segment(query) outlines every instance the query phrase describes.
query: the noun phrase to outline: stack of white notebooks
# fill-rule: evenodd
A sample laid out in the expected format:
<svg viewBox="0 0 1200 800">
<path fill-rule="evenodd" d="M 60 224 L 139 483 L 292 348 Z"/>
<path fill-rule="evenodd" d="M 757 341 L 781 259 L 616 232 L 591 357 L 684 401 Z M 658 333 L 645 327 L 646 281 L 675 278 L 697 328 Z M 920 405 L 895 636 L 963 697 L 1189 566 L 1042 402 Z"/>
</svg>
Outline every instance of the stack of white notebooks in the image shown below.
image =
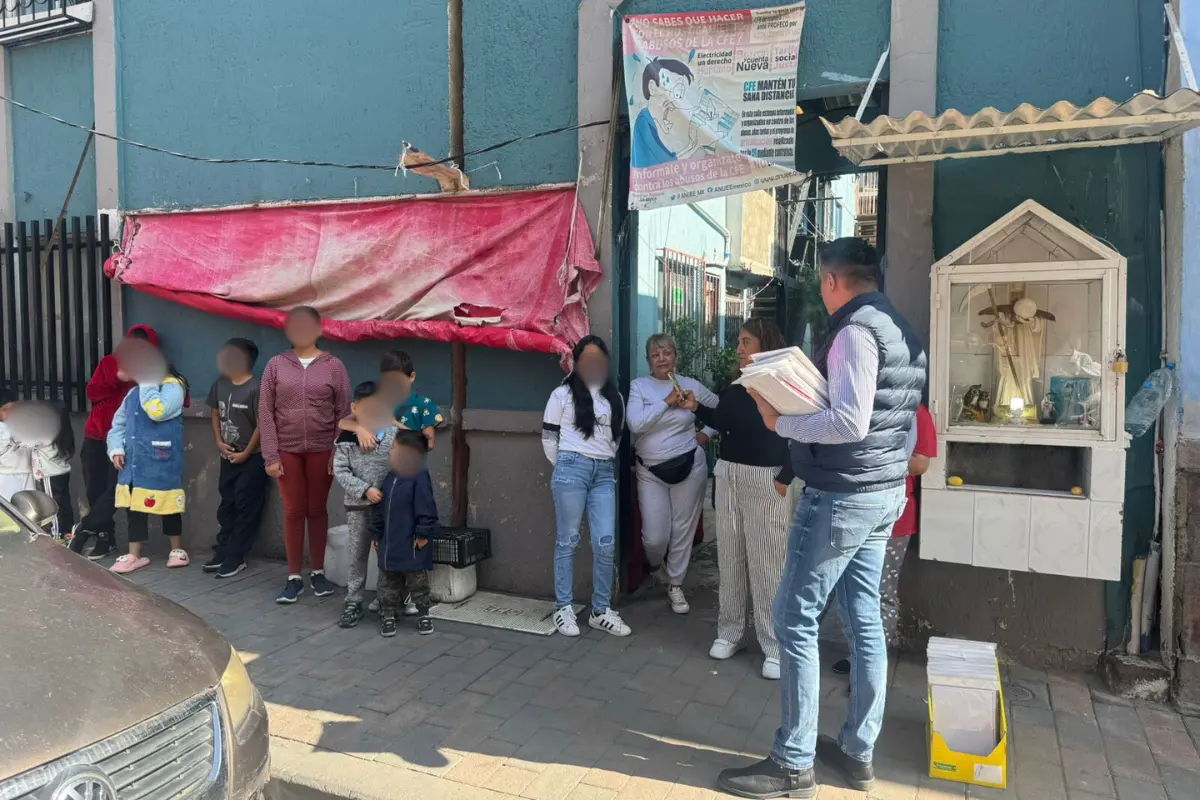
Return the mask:
<svg viewBox="0 0 1200 800">
<path fill-rule="evenodd" d="M 754 354 L 750 365 L 744 368 L 735 383 L 757 392 L 782 415 L 793 416 L 813 414 L 829 408 L 827 383 L 825 379 L 799 348 L 791 347 Z"/>
<path fill-rule="evenodd" d="M 933 730 L 940 734 L 948 747 L 956 752 L 980 756 L 990 755 L 999 742 L 999 709 L 1001 687 L 995 644 L 983 642 L 933 637 L 929 640 L 927 654 L 927 673 Z"/>
</svg>

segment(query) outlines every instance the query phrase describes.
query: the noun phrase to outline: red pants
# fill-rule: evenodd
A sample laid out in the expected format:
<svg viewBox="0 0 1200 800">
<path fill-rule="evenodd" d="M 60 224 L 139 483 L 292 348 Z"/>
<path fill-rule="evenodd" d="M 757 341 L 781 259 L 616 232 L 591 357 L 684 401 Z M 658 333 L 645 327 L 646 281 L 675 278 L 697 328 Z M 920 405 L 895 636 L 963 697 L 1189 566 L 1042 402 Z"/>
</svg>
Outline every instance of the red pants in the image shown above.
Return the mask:
<svg viewBox="0 0 1200 800">
<path fill-rule="evenodd" d="M 328 529 L 327 501 L 333 478 L 330 472 L 332 452 L 297 454 L 281 452 L 280 457 L 284 473 L 278 480 L 284 510 L 284 538 L 289 574 L 299 575 L 303 565 L 306 522 L 309 542 L 309 559 L 311 570 L 323 571 Z"/>
</svg>

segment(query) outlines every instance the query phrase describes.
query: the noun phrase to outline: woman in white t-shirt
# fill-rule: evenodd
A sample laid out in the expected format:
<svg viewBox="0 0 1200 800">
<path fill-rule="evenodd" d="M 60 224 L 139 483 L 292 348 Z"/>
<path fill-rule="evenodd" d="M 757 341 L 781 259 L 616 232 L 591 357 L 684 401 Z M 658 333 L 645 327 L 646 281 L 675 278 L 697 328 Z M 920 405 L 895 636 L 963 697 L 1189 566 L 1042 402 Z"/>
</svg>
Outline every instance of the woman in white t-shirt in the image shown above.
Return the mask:
<svg viewBox="0 0 1200 800">
<path fill-rule="evenodd" d="M 631 630 L 610 606 L 614 571 L 616 524 L 616 487 L 615 460 L 624 425 L 625 408 L 621 397 L 610 375 L 610 354 L 602 338 L 590 335 L 580 340 L 572 352 L 573 371 L 549 397 L 543 420 L 543 448 L 554 468 L 551 485 L 556 511 L 557 532 L 555 545 L 554 578 L 556 599 L 555 626 L 565 636 L 578 636 L 580 632 L 573 607 L 573 558 L 579 544 L 582 519 L 586 510 L 593 554 L 593 594 L 588 626 L 618 636 L 630 636 Z"/>
<path fill-rule="evenodd" d="M 668 586 L 668 596 L 673 612 L 685 615 L 690 609 L 682 590 L 682 584 L 690 561 L 692 545 L 702 506 L 708 473 L 706 456 L 703 449 L 714 432 L 710 427 L 697 432 L 695 415 L 684 406 L 694 400 L 701 405 L 714 409 L 720 399 L 698 381 L 690 377 L 674 376 L 679 388 L 670 380 L 676 369 L 677 349 L 674 339 L 668 334 L 658 333 L 646 340 L 646 355 L 651 375 L 635 379 L 631 384 L 628 408 L 628 423 L 634 438 L 639 509 L 641 514 L 643 548 L 650 566 Z"/>
</svg>

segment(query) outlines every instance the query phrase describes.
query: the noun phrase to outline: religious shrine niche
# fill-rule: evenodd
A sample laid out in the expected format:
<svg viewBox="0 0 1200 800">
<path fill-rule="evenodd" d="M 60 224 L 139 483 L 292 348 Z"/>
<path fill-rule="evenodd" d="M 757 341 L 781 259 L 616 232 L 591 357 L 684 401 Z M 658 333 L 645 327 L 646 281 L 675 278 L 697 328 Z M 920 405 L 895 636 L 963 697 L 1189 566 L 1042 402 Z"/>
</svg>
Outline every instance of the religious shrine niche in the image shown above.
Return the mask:
<svg viewBox="0 0 1200 800">
<path fill-rule="evenodd" d="M 933 266 L 930 362 L 930 405 L 938 431 L 938 453 L 922 480 L 921 557 L 982 566 L 1113 580 L 1120 578 L 1125 453 L 1124 410 L 1126 260 L 1101 241 L 1029 199 Z"/>
</svg>

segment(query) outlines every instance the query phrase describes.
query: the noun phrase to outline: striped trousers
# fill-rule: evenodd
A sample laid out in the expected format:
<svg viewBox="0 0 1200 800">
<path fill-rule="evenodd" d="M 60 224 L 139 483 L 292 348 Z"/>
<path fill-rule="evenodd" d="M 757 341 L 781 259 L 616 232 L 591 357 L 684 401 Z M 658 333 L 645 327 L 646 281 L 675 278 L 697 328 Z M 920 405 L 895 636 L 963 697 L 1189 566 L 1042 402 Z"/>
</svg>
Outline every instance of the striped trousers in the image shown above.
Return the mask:
<svg viewBox="0 0 1200 800">
<path fill-rule="evenodd" d="M 774 632 L 772 606 L 780 582 L 786 556 L 791 514 L 790 502 L 775 491 L 774 480 L 778 468 L 750 466 L 719 460 L 715 467 L 718 534 L 719 598 L 718 638 L 737 645 L 742 640 L 747 616 L 747 600 L 753 605 L 754 626 L 761 649 L 767 658 L 779 659 L 779 648 Z"/>
</svg>

